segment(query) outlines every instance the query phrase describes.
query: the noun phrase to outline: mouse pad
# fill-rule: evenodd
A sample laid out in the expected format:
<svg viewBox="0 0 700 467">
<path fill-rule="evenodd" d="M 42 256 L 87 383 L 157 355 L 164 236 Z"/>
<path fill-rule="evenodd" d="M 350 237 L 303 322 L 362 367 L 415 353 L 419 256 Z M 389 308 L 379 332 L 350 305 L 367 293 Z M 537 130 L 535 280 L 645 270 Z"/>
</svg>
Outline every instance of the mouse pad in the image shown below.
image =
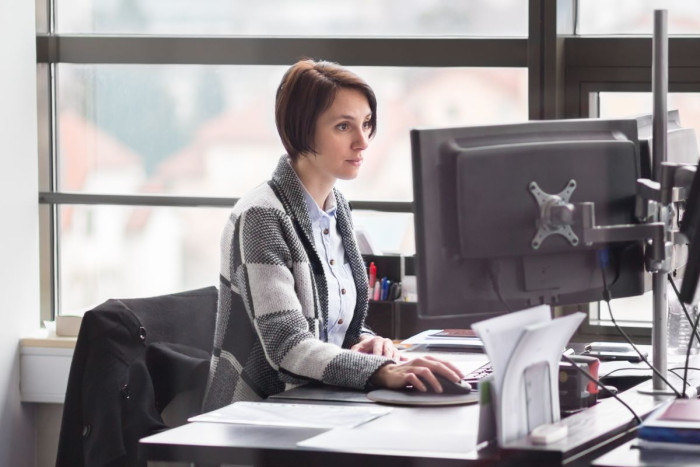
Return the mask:
<svg viewBox="0 0 700 467">
<path fill-rule="evenodd" d="M 467 394 L 447 394 L 424 393 L 417 391 L 407 391 L 384 389 L 380 389 L 369 392 L 367 396 L 370 400 L 381 403 L 396 405 L 425 406 L 436 406 L 459 405 L 474 404 L 479 402 L 479 392 L 477 391 Z"/>
</svg>

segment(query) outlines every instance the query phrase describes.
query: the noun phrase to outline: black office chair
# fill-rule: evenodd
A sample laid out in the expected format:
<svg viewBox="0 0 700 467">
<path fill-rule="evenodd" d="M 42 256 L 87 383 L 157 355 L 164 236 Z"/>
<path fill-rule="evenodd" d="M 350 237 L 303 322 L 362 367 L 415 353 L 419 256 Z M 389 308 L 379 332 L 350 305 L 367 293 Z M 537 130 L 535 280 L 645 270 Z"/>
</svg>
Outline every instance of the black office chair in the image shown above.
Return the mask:
<svg viewBox="0 0 700 467">
<path fill-rule="evenodd" d="M 57 467 L 129 466 L 146 465 L 146 461 L 139 456 L 138 439 L 184 422 L 188 416 L 199 413 L 207 379 L 214 334 L 217 303 L 217 288 L 207 288 L 163 296 L 135 299 L 109 300 L 84 314 L 71 366 L 66 394 L 56 463 Z M 169 422 L 164 415 L 176 404 L 180 410 Z"/>
</svg>

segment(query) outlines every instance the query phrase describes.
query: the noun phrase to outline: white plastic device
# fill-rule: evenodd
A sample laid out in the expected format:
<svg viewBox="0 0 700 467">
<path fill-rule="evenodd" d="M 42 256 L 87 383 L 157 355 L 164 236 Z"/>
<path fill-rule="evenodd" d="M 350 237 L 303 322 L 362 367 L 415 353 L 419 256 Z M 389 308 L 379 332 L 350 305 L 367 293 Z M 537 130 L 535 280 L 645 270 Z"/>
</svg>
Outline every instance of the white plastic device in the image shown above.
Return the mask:
<svg viewBox="0 0 700 467">
<path fill-rule="evenodd" d="M 564 438 L 568 435 L 568 429 L 567 425 L 555 424 L 544 424 L 533 429 L 530 435 L 533 443 L 541 445 L 549 444 L 560 440 Z"/>
</svg>

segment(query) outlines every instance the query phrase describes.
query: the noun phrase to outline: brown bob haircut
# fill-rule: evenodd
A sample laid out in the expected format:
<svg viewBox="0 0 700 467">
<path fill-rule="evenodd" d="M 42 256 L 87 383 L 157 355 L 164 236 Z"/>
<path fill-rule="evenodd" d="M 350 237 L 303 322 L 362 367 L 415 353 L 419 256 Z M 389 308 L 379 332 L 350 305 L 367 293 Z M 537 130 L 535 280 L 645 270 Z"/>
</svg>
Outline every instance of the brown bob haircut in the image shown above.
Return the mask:
<svg viewBox="0 0 700 467">
<path fill-rule="evenodd" d="M 315 153 L 314 143 L 316 124 L 319 115 L 331 106 L 339 89 L 355 89 L 366 96 L 371 112 L 370 126 L 371 124 L 370 138 L 374 136 L 377 127 L 376 100 L 374 92 L 363 79 L 336 63 L 303 59 L 289 68 L 283 77 L 276 94 L 275 115 L 277 129 L 287 154 L 292 160 L 296 160 L 302 153 Z"/>
</svg>

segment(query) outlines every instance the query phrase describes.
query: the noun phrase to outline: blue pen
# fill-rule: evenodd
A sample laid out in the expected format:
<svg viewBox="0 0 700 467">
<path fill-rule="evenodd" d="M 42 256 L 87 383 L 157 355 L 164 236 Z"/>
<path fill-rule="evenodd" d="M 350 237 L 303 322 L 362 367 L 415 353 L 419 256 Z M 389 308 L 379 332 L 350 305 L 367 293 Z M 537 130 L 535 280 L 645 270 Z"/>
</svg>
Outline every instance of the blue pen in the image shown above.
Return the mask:
<svg viewBox="0 0 700 467">
<path fill-rule="evenodd" d="M 390 282 L 387 277 L 383 277 L 381 281 L 381 291 L 380 300 L 386 300 L 388 295 L 389 283 Z"/>
</svg>

